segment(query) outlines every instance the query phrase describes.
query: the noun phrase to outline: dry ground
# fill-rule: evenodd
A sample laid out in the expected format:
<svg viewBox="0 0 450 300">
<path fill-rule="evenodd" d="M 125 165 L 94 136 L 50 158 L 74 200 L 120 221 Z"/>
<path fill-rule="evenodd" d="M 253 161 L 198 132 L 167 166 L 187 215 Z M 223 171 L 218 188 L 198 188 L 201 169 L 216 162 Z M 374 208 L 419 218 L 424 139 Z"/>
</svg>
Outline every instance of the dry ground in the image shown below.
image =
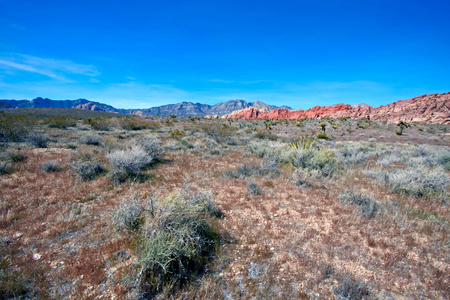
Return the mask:
<svg viewBox="0 0 450 300">
<path fill-rule="evenodd" d="M 348 144 L 365 147 L 375 154 L 358 164 L 341 164 L 333 178 L 320 177 L 311 179 L 312 185 L 298 185 L 292 179 L 296 169 L 286 162 L 277 165 L 278 175 L 229 176 L 243 165 L 259 166 L 264 159 L 253 154 L 247 146 L 252 142 L 267 142 L 256 137 L 254 129 L 264 129 L 263 121 L 234 120 L 226 123 L 239 128 L 224 144 L 212 144 L 198 124 L 218 121 L 162 118 L 142 120 L 160 124 L 160 128 L 133 131 L 114 126 L 108 131 L 95 131 L 79 122 L 77 126 L 63 130 L 39 126 L 52 139 L 46 148 L 36 148 L 26 143 L 10 143 L 1 151 L 5 160 L 20 153 L 25 157 L 22 161 L 10 162 L 11 170 L 0 176 L 1 297 L 56 299 L 124 299 L 137 297 L 135 285 L 139 267 L 135 236 L 117 231 L 111 220 L 119 204 L 137 194 L 145 198 L 151 194 L 165 195 L 178 192 L 184 185 L 211 192 L 215 203 L 224 215 L 215 225 L 222 234 L 223 240 L 217 253 L 204 274 L 180 290 L 156 296 L 160 298 L 201 299 L 296 299 L 450 299 L 449 187 L 439 194 L 419 196 L 396 191 L 370 176 L 370 172 L 385 168 L 377 163 L 387 155 L 383 148 L 393 149 L 393 153 L 417 149 L 424 145 L 436 154 L 449 149 L 448 126 L 432 125 L 419 125 L 406 129 L 404 135 L 397 135 L 395 124 L 365 122 L 362 129 L 355 120 L 338 120 L 326 127 L 331 140 L 315 140 L 318 146 L 335 151 Z M 117 183 L 111 179 L 111 167 L 105 155 L 109 150 L 148 134 L 158 137 L 165 148 L 159 162 L 144 170 L 145 180 Z M 284 121 L 272 125 L 272 133 L 280 143 L 287 143 L 295 137 L 321 132 L 317 120 L 308 120 L 304 126 L 298 128 L 295 121 Z M 72 166 L 82 155 L 87 155 L 105 167 L 109 172 L 90 181 L 79 181 Z M 359 206 L 341 200 L 344 190 L 350 193 L 367 195 L 377 203 L 378 209 L 374 216 L 367 218 Z M 94 133 L 102 139 L 99 146 L 82 144 L 79 140 L 86 133 Z M 54 161 L 63 169 L 57 172 L 45 172 L 41 166 L 48 161 Z M 397 171 L 408 167 L 408 161 L 393 162 L 388 165 Z M 260 194 L 250 193 L 248 186 L 250 180 L 260 188 Z M 184 131 L 184 135 L 170 134 L 176 129 Z"/>
</svg>

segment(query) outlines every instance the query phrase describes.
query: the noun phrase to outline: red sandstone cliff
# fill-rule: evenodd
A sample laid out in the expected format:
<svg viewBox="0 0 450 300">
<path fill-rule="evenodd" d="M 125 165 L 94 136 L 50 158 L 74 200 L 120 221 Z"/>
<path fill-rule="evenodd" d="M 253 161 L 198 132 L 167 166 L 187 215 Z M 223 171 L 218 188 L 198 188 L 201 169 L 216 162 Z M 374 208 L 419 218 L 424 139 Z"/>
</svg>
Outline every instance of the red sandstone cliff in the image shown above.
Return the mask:
<svg viewBox="0 0 450 300">
<path fill-rule="evenodd" d="M 257 119 L 289 119 L 330 117 L 335 118 L 343 117 L 364 118 L 370 117 L 371 120 L 394 122 L 402 120 L 407 122 L 437 124 L 450 124 L 450 92 L 448 93 L 424 95 L 410 99 L 395 102 L 388 105 L 374 108 L 369 106 L 361 107 L 355 107 L 345 104 L 339 104 L 332 106 L 317 106 L 307 110 L 298 110 L 292 111 L 285 109 L 277 109 L 270 112 L 265 111 L 261 111 L 253 107 L 233 112 L 226 118 Z"/>
</svg>

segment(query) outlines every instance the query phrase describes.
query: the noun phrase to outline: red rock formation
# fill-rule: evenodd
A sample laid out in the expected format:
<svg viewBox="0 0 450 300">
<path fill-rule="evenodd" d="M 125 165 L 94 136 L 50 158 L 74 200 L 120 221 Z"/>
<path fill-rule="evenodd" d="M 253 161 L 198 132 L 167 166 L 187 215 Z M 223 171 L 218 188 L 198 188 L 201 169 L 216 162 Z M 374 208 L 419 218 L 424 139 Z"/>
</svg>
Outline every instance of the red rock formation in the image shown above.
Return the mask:
<svg viewBox="0 0 450 300">
<path fill-rule="evenodd" d="M 371 120 L 394 122 L 402 121 L 417 123 L 442 124 L 450 124 L 450 92 L 448 93 L 424 95 L 406 100 L 398 101 L 388 105 L 374 108 L 367 106 L 352 107 L 351 105 L 343 104 L 339 104 L 332 106 L 316 106 L 307 110 L 298 110 L 292 111 L 284 109 L 277 109 L 271 112 L 261 111 L 252 107 L 234 112 L 226 117 L 229 118 L 254 119 L 289 119 L 330 117 L 335 118 L 343 117 L 364 118 L 370 117 Z"/>
</svg>

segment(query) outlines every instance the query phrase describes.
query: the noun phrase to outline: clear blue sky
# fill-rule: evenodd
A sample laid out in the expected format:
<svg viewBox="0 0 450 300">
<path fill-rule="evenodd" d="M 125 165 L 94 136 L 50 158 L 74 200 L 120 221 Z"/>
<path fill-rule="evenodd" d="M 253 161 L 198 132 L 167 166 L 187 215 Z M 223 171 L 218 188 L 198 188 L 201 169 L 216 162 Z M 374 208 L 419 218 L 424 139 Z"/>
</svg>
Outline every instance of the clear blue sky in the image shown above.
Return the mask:
<svg viewBox="0 0 450 300">
<path fill-rule="evenodd" d="M 424 94 L 450 91 L 450 1 L 341 0 L 255 1 L 242 0 L 218 1 L 143 1 L 104 1 L 64 0 L 52 1 L 0 0 L 0 99 L 30 99 L 40 96 L 58 100 L 84 98 L 109 104 L 119 108 L 143 108 L 185 101 L 213 104 L 229 100 L 240 99 L 251 101 L 259 100 L 274 105 L 288 105 L 294 108 L 309 108 L 313 106 L 363 102 L 377 106 Z"/>
</svg>

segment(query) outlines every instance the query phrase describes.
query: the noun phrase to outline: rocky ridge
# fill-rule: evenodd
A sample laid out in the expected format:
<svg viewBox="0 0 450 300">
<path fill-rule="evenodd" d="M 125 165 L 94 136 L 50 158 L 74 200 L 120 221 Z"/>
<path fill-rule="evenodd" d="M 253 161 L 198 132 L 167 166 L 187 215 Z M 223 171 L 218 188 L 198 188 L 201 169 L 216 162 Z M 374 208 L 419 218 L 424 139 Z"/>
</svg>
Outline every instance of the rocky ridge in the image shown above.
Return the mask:
<svg viewBox="0 0 450 300">
<path fill-rule="evenodd" d="M 367 106 L 362 105 L 354 106 L 346 104 L 339 104 L 332 106 L 316 106 L 307 110 L 298 110 L 292 111 L 284 109 L 278 109 L 268 112 L 252 107 L 234 112 L 225 118 L 256 119 L 289 119 L 312 118 L 323 118 L 327 117 L 336 118 L 343 117 L 360 118 L 367 118 L 378 121 L 397 122 L 401 120 L 406 122 L 436 124 L 450 124 L 450 92 L 448 93 L 423 95 L 406 100 L 401 100 L 384 106 L 376 107 Z"/>
</svg>

